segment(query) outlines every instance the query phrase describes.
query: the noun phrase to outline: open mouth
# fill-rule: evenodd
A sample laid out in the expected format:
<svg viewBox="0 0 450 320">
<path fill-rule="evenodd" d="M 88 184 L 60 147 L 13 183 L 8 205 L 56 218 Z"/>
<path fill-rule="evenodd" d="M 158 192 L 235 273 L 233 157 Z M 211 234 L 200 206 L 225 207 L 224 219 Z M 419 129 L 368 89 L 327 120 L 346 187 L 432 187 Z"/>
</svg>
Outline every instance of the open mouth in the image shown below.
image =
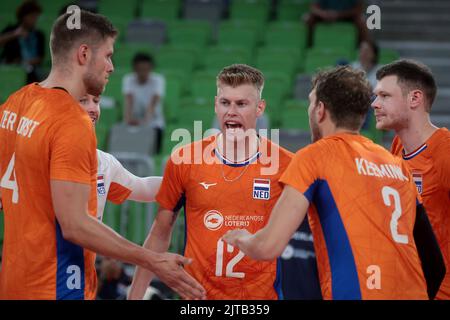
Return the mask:
<svg viewBox="0 0 450 320">
<path fill-rule="evenodd" d="M 93 124 L 96 124 L 96 122 L 98 118 L 94 113 L 89 113 L 89 116 Z"/>
<path fill-rule="evenodd" d="M 234 130 L 239 129 L 243 129 L 242 123 L 241 125 L 240 123 L 233 121 L 228 121 L 224 123 L 226 124 L 225 125 L 226 129 Z"/>
</svg>

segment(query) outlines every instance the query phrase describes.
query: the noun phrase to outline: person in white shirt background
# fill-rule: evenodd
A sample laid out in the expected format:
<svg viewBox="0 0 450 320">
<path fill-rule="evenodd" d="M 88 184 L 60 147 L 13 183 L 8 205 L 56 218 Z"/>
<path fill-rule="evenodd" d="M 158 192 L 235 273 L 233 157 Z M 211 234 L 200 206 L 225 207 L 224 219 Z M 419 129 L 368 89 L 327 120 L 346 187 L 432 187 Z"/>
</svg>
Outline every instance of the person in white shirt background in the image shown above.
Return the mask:
<svg viewBox="0 0 450 320">
<path fill-rule="evenodd" d="M 150 126 L 155 129 L 157 137 L 156 140 L 156 152 L 159 153 L 161 149 L 163 132 L 165 126 L 165 122 L 163 112 L 163 99 L 165 95 L 165 78 L 159 74 L 152 71 L 156 65 L 152 56 L 144 53 L 137 53 L 134 57 L 132 62 L 133 68 L 133 72 L 124 76 L 122 83 L 122 92 L 124 96 L 124 120 L 128 125 L 135 126 Z"/>
</svg>

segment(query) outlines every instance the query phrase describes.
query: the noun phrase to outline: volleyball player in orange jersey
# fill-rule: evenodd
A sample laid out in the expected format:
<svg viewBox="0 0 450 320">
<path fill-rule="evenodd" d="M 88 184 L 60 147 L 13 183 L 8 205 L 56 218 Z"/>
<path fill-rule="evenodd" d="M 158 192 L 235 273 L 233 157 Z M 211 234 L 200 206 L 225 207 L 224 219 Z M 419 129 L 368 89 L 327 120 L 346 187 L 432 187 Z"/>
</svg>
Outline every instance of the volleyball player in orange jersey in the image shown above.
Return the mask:
<svg viewBox="0 0 450 320">
<path fill-rule="evenodd" d="M 422 64 L 411 60 L 400 60 L 384 66 L 377 73 L 378 82 L 375 89 L 376 99 L 373 103 L 378 129 L 387 129 L 394 130 L 396 135 L 392 143 L 391 152 L 396 155 L 402 157 L 412 173 L 414 181 L 420 194 L 445 260 L 447 272 L 435 299 L 450 299 L 450 131 L 446 128 L 438 128 L 430 122 L 430 113 L 437 89 L 433 76 L 429 68 Z"/>
<path fill-rule="evenodd" d="M 313 143 L 298 151 L 280 180 L 285 186 L 266 227 L 254 234 L 251 230 L 241 228 L 227 233 L 223 239 L 255 259 L 272 259 L 281 253 L 292 234 L 303 220 L 309 207 L 309 221 L 313 235 L 322 292 L 324 299 L 427 299 L 427 283 L 429 296 L 434 297 L 444 273 L 443 259 L 426 216 L 417 200 L 417 193 L 410 175 L 401 160 L 370 140 L 360 135 L 359 131 L 370 105 L 371 89 L 362 72 L 345 66 L 317 74 L 313 82 L 313 89 L 309 95 L 310 103 L 308 110 Z"/>
<path fill-rule="evenodd" d="M 174 152 L 168 162 L 161 187 L 156 199 L 160 205 L 158 214 L 144 246 L 153 250 L 166 251 L 169 246 L 173 224 L 180 206 L 184 204 L 186 228 L 185 256 L 195 261 L 185 269 L 206 288 L 206 299 L 278 299 L 282 297 L 280 290 L 279 267 L 275 258 L 270 261 L 261 262 L 251 259 L 235 248 L 224 243 L 220 238 L 226 231 L 239 226 L 245 226 L 254 232 L 266 225 L 271 211 L 282 190 L 278 180 L 290 161 L 292 154 L 268 140 L 257 135 L 255 131 L 257 117 L 263 114 L 266 103 L 260 98 L 265 80 L 260 71 L 246 65 L 231 65 L 220 72 L 217 78 L 218 91 L 215 100 L 215 109 L 221 128 L 220 133 L 188 145 Z M 141 299 L 153 275 L 139 267 L 135 274 L 129 297 L 131 299 Z"/>
<path fill-rule="evenodd" d="M 117 32 L 105 17 L 81 10 L 78 29 L 69 13 L 59 17 L 52 28 L 51 40 L 52 68 L 49 77 L 41 83 L 33 83 L 12 94 L 0 108 L 0 180 L 2 203 L 4 208 L 5 228 L 2 266 L 0 276 L 0 299 L 94 299 L 96 293 L 95 252 L 124 261 L 150 268 L 183 296 L 198 298 L 203 296 L 201 286 L 179 266 L 189 260 L 177 255 L 155 253 L 129 242 L 96 219 L 96 185 L 97 175 L 96 139 L 92 124 L 87 114 L 78 104 L 78 100 L 86 94 L 98 95 L 102 92 L 113 69 L 111 58 Z"/>
</svg>

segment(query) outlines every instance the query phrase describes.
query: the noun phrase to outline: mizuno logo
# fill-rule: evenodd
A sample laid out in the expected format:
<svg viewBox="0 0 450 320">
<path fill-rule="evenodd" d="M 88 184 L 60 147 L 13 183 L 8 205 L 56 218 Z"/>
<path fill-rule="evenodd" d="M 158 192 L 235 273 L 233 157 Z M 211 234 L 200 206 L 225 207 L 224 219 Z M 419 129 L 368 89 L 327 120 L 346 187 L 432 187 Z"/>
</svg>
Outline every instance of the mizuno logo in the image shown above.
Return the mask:
<svg viewBox="0 0 450 320">
<path fill-rule="evenodd" d="M 209 184 L 205 182 L 200 182 L 199 184 L 201 185 L 207 190 L 209 187 L 217 185 L 217 183 L 211 183 Z"/>
</svg>

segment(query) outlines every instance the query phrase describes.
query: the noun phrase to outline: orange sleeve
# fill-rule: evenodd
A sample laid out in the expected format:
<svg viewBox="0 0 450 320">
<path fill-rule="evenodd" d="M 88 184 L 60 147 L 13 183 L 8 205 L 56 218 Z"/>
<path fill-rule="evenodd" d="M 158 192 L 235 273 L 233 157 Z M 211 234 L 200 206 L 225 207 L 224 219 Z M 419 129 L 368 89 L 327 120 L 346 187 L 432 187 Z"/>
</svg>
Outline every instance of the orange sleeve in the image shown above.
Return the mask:
<svg viewBox="0 0 450 320">
<path fill-rule="evenodd" d="M 316 150 L 318 146 L 314 144 L 298 151 L 293 158 L 289 165 L 280 178 L 280 182 L 284 184 L 292 187 L 306 196 L 309 202 L 311 202 L 314 195 L 316 184 L 315 183 L 320 177 L 317 168 L 321 167 L 318 163 L 319 159 L 320 159 Z"/>
<path fill-rule="evenodd" d="M 184 164 L 174 164 L 171 158 L 169 158 L 164 174 L 162 182 L 160 188 L 156 197 L 156 201 L 164 208 L 169 210 L 174 211 L 178 210 L 181 202 L 185 193 L 184 186 L 183 172 Z"/>
<path fill-rule="evenodd" d="M 129 196 L 131 193 L 133 191 L 120 184 L 113 182 L 112 182 L 108 191 L 107 198 L 110 201 L 116 204 L 120 204 L 124 202 Z"/>
<path fill-rule="evenodd" d="M 95 131 L 88 117 L 80 119 L 79 115 L 75 119 L 67 120 L 67 118 L 59 120 L 63 122 L 59 127 L 55 129 L 50 148 L 50 179 L 68 181 L 86 184 L 91 184 L 92 170 L 93 166 L 97 167 L 96 142 Z"/>
<path fill-rule="evenodd" d="M 445 189 L 450 190 L 450 135 L 444 137 L 440 142 L 439 140 L 439 146 L 434 150 L 435 154 L 433 155 L 434 165 L 440 180 L 441 184 Z"/>
</svg>

